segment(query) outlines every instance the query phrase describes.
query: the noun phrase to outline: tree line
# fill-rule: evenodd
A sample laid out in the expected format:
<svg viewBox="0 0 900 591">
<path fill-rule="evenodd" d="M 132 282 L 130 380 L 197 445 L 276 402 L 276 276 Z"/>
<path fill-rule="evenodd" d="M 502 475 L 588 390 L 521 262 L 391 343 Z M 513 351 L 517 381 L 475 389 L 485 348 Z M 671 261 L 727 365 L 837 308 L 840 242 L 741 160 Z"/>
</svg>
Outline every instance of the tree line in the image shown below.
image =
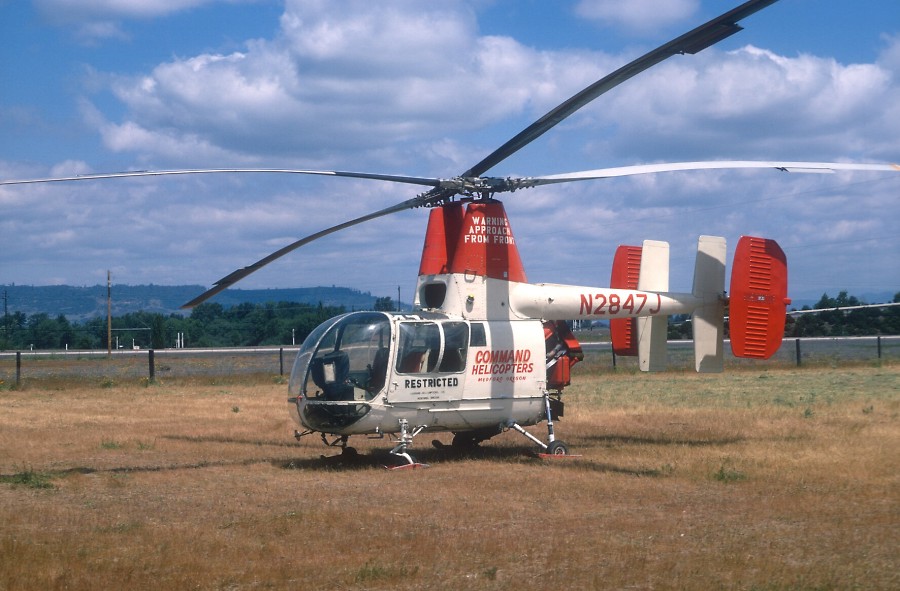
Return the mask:
<svg viewBox="0 0 900 591">
<path fill-rule="evenodd" d="M 247 303 L 226 308 L 217 303 L 206 303 L 195 307 L 189 315 L 137 312 L 113 317 L 111 322 L 112 346 L 120 348 L 175 348 L 180 341 L 187 347 L 221 347 L 300 344 L 315 327 L 329 318 L 346 312 L 344 306 L 329 306 L 290 302 L 260 304 Z M 17 311 L 5 316 L 0 327 L 0 350 L 57 349 L 107 349 L 107 319 L 103 317 L 92 318 L 83 322 L 70 322 L 63 314 L 53 317 L 45 313 L 27 315 Z"/>
<path fill-rule="evenodd" d="M 900 335 L 900 306 L 884 308 L 869 308 L 854 310 L 838 310 L 834 309 L 867 305 L 862 301 L 842 290 L 837 297 L 830 297 L 826 292 L 813 307 L 805 306 L 800 311 L 824 310 L 820 312 L 792 315 L 788 316 L 785 327 L 784 338 L 812 337 Z M 673 321 L 669 326 L 668 335 L 670 339 L 691 339 L 690 315 L 672 316 Z M 893 303 L 900 303 L 900 292 L 894 294 Z"/>
<path fill-rule="evenodd" d="M 112 318 L 113 347 L 126 348 L 136 347 L 157 349 L 174 348 L 179 341 L 188 347 L 223 347 L 300 344 L 315 327 L 329 318 L 347 312 L 343 306 L 329 306 L 290 302 L 260 304 L 246 303 L 226 308 L 216 303 L 205 303 L 194 308 L 189 316 L 136 312 Z M 57 349 L 107 349 L 107 319 L 100 317 L 81 322 L 71 322 L 62 314 L 55 317 L 42 313 L 27 315 L 18 311 L 4 316 L 0 325 L 0 350 Z M 864 305 L 859 299 L 842 290 L 835 299 L 824 294 L 813 308 L 829 310 L 813 314 L 805 314 L 789 318 L 785 331 L 785 337 L 900 335 L 900 307 L 878 308 L 844 311 L 830 309 Z M 690 338 L 690 323 L 674 316 L 668 333 L 671 339 Z M 378 298 L 375 310 L 392 310 L 394 305 L 390 298 Z M 900 291 L 892 301 L 900 303 Z"/>
<path fill-rule="evenodd" d="M 900 335 L 900 306 L 884 308 L 868 308 L 844 311 L 834 308 L 843 308 L 867 305 L 855 296 L 849 296 L 846 291 L 841 291 L 836 298 L 829 297 L 826 292 L 812 308 L 826 310 L 821 312 L 790 317 L 786 325 L 785 337 L 843 336 Z M 900 292 L 894 294 L 893 303 L 900 303 Z M 811 309 L 805 305 L 803 310 Z"/>
</svg>

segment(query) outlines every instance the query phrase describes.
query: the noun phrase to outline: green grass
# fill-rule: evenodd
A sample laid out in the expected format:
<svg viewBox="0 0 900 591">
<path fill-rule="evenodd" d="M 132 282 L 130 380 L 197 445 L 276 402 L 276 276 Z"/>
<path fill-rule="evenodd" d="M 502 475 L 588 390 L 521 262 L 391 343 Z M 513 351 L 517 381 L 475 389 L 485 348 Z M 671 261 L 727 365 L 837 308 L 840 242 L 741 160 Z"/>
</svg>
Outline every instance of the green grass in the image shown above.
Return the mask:
<svg viewBox="0 0 900 591">
<path fill-rule="evenodd" d="M 45 473 L 37 472 L 31 469 L 23 470 L 25 471 L 10 475 L 0 475 L 0 483 L 9 484 L 16 486 L 20 486 L 32 489 L 51 489 L 56 487 L 51 481 L 52 475 Z"/>
</svg>

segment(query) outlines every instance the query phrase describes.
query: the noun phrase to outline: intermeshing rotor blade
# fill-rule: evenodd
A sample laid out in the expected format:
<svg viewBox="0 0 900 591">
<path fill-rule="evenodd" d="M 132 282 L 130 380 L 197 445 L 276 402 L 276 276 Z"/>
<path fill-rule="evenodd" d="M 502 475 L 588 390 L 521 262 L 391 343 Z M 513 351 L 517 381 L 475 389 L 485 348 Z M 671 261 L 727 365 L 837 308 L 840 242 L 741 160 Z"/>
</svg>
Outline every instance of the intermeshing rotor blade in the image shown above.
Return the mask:
<svg viewBox="0 0 900 591">
<path fill-rule="evenodd" d="M 839 170 L 850 171 L 900 172 L 900 164 L 884 164 L 817 162 L 767 161 L 700 161 L 698 162 L 661 163 L 608 168 L 524 178 L 520 182 L 520 186 L 529 187 L 586 180 L 591 180 L 678 171 L 722 169 L 756 169 L 771 168 L 787 172 L 810 173 L 832 173 Z"/>
<path fill-rule="evenodd" d="M 529 144 L 572 114 L 598 97 L 638 74 L 676 54 L 695 54 L 743 29 L 735 23 L 772 4 L 778 0 L 751 0 L 661 46 L 638 58 L 592 84 L 553 109 L 464 173 L 461 177 L 479 177 L 494 166 Z"/>
<path fill-rule="evenodd" d="M 389 207 L 339 224 L 307 236 L 292 243 L 248 266 L 233 272 L 215 283 L 213 287 L 182 306 L 182 308 L 192 308 L 202 303 L 255 271 L 300 247 L 317 239 L 338 231 L 379 217 L 422 206 L 433 191 L 424 194 Z"/>
<path fill-rule="evenodd" d="M 137 171 L 102 174 L 92 174 L 55 178 L 0 181 L 0 185 L 24 184 L 114 178 L 219 173 L 278 173 L 301 174 L 370 179 L 406 183 L 433 187 L 425 193 L 391 207 L 336 225 L 303 238 L 277 251 L 255 263 L 232 273 L 217 282 L 214 287 L 183 306 L 187 309 L 205 301 L 258 269 L 292 251 L 319 238 L 366 221 L 408 209 L 445 201 L 462 192 L 479 191 L 479 183 L 468 186 L 465 180 L 477 177 L 530 143 L 591 101 L 634 76 L 675 54 L 695 53 L 741 30 L 737 22 L 772 4 L 778 0 L 749 0 L 741 5 L 640 57 L 594 83 L 556 107 L 460 176 L 447 182 L 440 179 L 354 172 L 277 169 L 208 169 L 157 171 Z M 505 190 L 571 180 L 582 180 L 571 175 L 564 179 L 559 175 L 534 179 L 523 179 L 513 183 Z M 488 184 L 484 188 L 490 190 L 492 185 Z"/>
<path fill-rule="evenodd" d="M 440 186 L 440 179 L 424 177 L 344 171 L 330 171 L 287 169 L 242 168 L 232 169 L 196 169 L 145 171 L 129 171 L 110 173 L 87 174 L 64 177 L 60 177 L 14 180 L 0 180 L 0 185 L 34 184 L 43 183 L 121 178 L 188 175 L 209 174 L 257 173 L 264 174 L 293 174 L 344 177 L 387 181 L 435 187 Z"/>
</svg>

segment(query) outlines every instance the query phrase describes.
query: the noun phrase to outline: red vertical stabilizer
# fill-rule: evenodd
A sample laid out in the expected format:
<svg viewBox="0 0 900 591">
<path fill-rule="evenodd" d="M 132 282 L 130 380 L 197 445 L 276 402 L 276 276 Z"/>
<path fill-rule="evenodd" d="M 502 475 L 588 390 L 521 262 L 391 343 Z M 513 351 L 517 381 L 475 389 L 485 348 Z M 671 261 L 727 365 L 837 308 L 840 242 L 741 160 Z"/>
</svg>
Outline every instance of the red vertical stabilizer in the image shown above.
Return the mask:
<svg viewBox="0 0 900 591">
<path fill-rule="evenodd" d="M 479 276 L 518 282 L 526 282 L 527 280 L 511 228 L 502 203 L 498 201 L 480 201 L 468 203 L 457 245 L 451 259 L 450 272 Z"/>
<path fill-rule="evenodd" d="M 453 258 L 458 243 L 463 221 L 463 206 L 458 203 L 450 203 L 442 206 L 433 208 L 430 213 L 419 271 L 419 275 L 432 275 L 449 273 L 450 262 Z"/>
<path fill-rule="evenodd" d="M 786 306 L 790 303 L 787 293 L 787 266 L 785 254 L 774 240 L 743 236 L 738 243 L 732 268 L 731 289 L 729 304 L 729 321 L 732 352 L 738 357 L 769 359 L 781 345 L 784 330 Z"/>
<path fill-rule="evenodd" d="M 642 251 L 642 247 L 621 245 L 616 250 L 612 269 L 610 283 L 610 288 L 636 290 L 638 284 Z M 635 356 L 639 353 L 636 336 L 636 318 L 610 319 L 610 327 L 612 344 L 615 354 L 625 356 Z"/>
</svg>

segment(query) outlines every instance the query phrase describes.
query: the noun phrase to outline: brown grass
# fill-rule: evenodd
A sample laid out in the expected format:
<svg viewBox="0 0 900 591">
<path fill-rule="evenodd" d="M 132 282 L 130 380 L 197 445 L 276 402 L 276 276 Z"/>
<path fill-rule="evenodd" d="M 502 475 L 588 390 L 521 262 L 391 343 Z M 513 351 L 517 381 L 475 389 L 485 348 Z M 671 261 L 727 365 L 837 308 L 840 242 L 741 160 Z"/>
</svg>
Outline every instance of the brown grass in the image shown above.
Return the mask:
<svg viewBox="0 0 900 591">
<path fill-rule="evenodd" d="M 877 367 L 737 371 L 713 377 L 676 372 L 648 376 L 624 372 L 577 376 L 556 433 L 583 457 L 543 462 L 530 456 L 528 442 L 514 432 L 498 436 L 469 457 L 430 449 L 431 434 L 417 437 L 414 452 L 431 469 L 390 472 L 381 469 L 389 441 L 359 439 L 360 462 L 348 465 L 321 460 L 320 455 L 334 453 L 312 437 L 294 443 L 286 405 L 286 387 L 267 378 L 218 384 L 201 381 L 147 385 L 142 382 L 0 391 L 0 589 L 584 589 L 900 589 L 900 401 L 897 365 Z M 531 429 L 544 438 L 544 425 Z"/>
</svg>

